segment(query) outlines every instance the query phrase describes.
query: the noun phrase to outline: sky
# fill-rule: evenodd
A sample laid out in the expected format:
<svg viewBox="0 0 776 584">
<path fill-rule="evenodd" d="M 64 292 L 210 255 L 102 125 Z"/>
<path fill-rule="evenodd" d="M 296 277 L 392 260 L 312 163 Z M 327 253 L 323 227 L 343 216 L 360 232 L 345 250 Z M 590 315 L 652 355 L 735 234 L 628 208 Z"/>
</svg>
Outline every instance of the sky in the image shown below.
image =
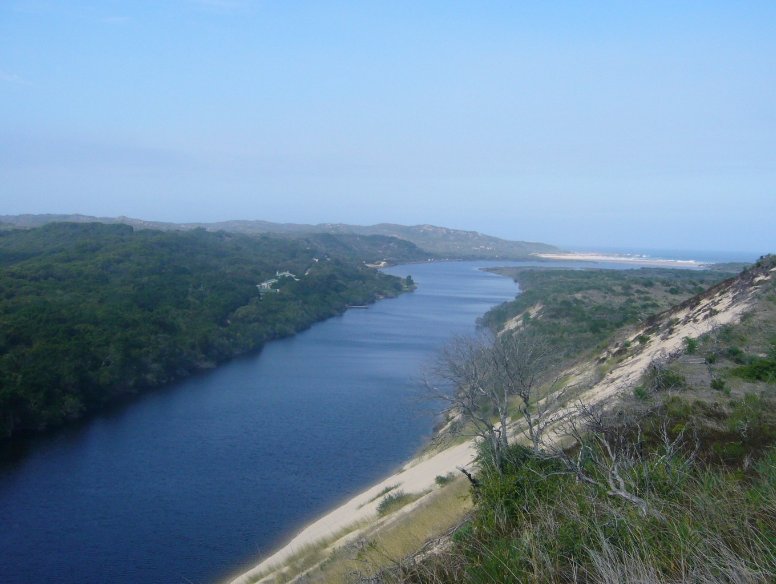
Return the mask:
<svg viewBox="0 0 776 584">
<path fill-rule="evenodd" d="M 652 1 L 510 2 L 205 0 L 0 0 L 0 214 L 73 213 L 178 222 L 259 219 L 278 222 L 435 224 L 515 239 L 572 246 L 776 252 L 776 2 Z"/>
</svg>

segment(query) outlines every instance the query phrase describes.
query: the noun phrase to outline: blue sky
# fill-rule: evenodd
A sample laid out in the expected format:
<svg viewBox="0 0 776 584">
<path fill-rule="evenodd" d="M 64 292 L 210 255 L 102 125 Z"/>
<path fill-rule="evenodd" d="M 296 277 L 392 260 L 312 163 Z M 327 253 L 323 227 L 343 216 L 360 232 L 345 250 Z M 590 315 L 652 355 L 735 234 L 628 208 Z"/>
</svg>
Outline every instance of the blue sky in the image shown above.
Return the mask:
<svg viewBox="0 0 776 584">
<path fill-rule="evenodd" d="M 0 213 L 78 213 L 175 221 L 259 219 L 287 222 L 430 223 L 561 245 L 776 251 L 776 2 L 288 2 L 264 0 L 55 1 L 4 0 L 0 4 Z"/>
</svg>

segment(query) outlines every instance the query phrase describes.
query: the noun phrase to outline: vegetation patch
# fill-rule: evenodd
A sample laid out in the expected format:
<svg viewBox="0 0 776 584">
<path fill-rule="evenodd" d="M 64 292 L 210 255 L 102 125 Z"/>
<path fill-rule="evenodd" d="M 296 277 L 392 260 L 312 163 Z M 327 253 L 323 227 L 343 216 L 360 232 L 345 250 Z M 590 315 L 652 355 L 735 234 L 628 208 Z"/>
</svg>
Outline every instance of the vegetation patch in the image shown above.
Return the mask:
<svg viewBox="0 0 776 584">
<path fill-rule="evenodd" d="M 380 516 L 386 516 L 398 510 L 423 496 L 423 493 L 406 493 L 402 490 L 395 490 L 386 495 L 378 504 L 377 511 Z"/>
<path fill-rule="evenodd" d="M 759 381 L 771 384 L 776 383 L 776 344 L 772 344 L 767 357 L 755 357 L 748 359 L 744 359 L 747 363 L 734 368 L 730 373 L 745 380 L 753 382 Z"/>
<path fill-rule="evenodd" d="M 624 326 L 640 323 L 714 285 L 732 274 L 718 271 L 645 268 L 634 270 L 605 270 L 597 269 L 579 270 L 521 267 L 517 268 L 497 268 L 492 271 L 514 278 L 520 285 L 521 292 L 515 300 L 503 304 L 489 311 L 481 320 L 481 324 L 495 330 L 500 330 L 507 321 L 539 304 L 543 306 L 540 317 L 522 320 L 523 328 L 542 336 L 552 346 L 556 359 L 571 359 L 603 347 Z M 650 340 L 647 334 L 636 339 L 639 344 L 646 344 Z M 694 351 L 697 347 L 691 342 L 687 349 Z M 623 353 L 629 348 L 624 346 Z"/>
<path fill-rule="evenodd" d="M 451 472 L 444 475 L 439 475 L 435 477 L 435 482 L 439 487 L 444 486 L 452 482 L 456 478 L 455 473 Z"/>
<path fill-rule="evenodd" d="M 393 491 L 398 487 L 398 483 L 393 485 L 390 485 L 385 487 L 373 497 L 369 499 L 365 505 L 371 503 Z"/>
</svg>

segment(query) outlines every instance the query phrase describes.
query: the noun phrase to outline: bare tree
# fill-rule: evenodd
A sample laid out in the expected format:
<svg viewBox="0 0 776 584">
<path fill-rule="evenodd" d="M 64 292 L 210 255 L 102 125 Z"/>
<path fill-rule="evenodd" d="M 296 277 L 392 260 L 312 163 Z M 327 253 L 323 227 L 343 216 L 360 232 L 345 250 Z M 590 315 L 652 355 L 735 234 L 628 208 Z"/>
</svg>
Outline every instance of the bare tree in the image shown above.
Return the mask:
<svg viewBox="0 0 776 584">
<path fill-rule="evenodd" d="M 495 467 L 501 469 L 504 453 L 509 445 L 509 426 L 517 412 L 525 421 L 528 435 L 535 450 L 540 448 L 542 434 L 549 422 L 550 400 L 539 401 L 536 394 L 539 384 L 540 375 L 545 368 L 549 354 L 545 346 L 536 336 L 523 333 L 495 335 L 483 333 L 472 337 L 456 337 L 443 348 L 431 369 L 431 375 L 426 380 L 427 394 L 445 403 L 445 410 L 449 415 L 459 417 L 462 425 L 486 442 Z"/>
<path fill-rule="evenodd" d="M 547 344 L 540 336 L 524 331 L 499 335 L 494 340 L 490 356 L 495 377 L 495 385 L 501 388 L 503 401 L 508 404 L 516 401 L 515 407 L 525 423 L 525 432 L 535 452 L 540 451 L 543 445 L 543 437 L 546 430 L 561 419 L 562 415 L 557 412 L 569 388 L 555 388 L 557 380 L 549 384 L 550 390 L 542 399 L 538 394 L 541 380 L 549 368 L 551 353 Z"/>
<path fill-rule="evenodd" d="M 507 428 L 502 414 L 506 406 L 501 399 L 501 394 L 492 384 L 493 377 L 488 356 L 492 342 L 492 337 L 483 334 L 466 338 L 462 336 L 455 337 L 440 351 L 425 381 L 427 393 L 433 399 L 441 401 L 444 405 L 444 410 L 451 418 L 459 418 L 459 425 L 466 427 L 471 434 L 484 440 L 493 456 L 496 467 L 500 468 L 503 446 L 507 444 Z"/>
</svg>

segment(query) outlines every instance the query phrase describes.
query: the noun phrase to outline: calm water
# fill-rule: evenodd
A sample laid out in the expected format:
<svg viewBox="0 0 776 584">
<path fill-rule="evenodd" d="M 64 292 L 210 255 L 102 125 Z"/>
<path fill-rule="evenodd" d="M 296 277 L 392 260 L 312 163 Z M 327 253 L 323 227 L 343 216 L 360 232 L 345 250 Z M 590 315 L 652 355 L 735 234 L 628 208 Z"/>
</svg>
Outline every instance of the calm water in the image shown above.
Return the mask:
<svg viewBox="0 0 776 584">
<path fill-rule="evenodd" d="M 35 582 L 122 584 L 204 583 L 217 581 L 271 551 L 317 515 L 395 469 L 423 444 L 433 423 L 432 413 L 419 408 L 414 398 L 422 365 L 451 334 L 473 331 L 476 318 L 492 306 L 515 296 L 516 287 L 510 280 L 477 270 L 488 262 L 398 266 L 387 271 L 402 276 L 411 274 L 420 287 L 415 293 L 380 302 L 366 310 L 351 310 L 292 338 L 268 344 L 260 354 L 235 361 L 216 370 L 153 393 L 79 427 L 33 443 L 21 460 L 0 466 L 0 582 L 9 584 Z"/>
</svg>

